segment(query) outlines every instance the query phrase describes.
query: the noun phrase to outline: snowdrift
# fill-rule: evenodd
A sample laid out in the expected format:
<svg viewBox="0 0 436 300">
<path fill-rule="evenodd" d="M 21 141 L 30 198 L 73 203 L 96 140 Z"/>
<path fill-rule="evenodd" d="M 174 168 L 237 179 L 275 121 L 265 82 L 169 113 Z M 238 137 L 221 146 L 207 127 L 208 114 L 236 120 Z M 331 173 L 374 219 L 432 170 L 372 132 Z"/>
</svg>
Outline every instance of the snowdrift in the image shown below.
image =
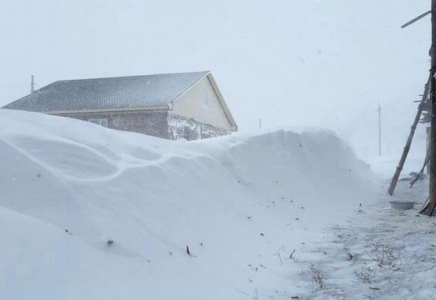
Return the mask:
<svg viewBox="0 0 436 300">
<path fill-rule="evenodd" d="M 323 238 L 323 228 L 346 220 L 347 212 L 373 200 L 370 168 L 357 159 L 349 147 L 332 133 L 318 130 L 277 130 L 192 142 L 173 142 L 131 133 L 113 131 L 86 122 L 37 114 L 11 111 L 0 111 L 0 163 L 3 170 L 0 174 L 0 213 L 3 224 L 0 228 L 0 299 L 251 299 L 255 295 L 285 298 L 299 290 L 299 286 L 290 286 L 289 279 L 298 272 L 295 261 L 305 244 Z"/>
</svg>

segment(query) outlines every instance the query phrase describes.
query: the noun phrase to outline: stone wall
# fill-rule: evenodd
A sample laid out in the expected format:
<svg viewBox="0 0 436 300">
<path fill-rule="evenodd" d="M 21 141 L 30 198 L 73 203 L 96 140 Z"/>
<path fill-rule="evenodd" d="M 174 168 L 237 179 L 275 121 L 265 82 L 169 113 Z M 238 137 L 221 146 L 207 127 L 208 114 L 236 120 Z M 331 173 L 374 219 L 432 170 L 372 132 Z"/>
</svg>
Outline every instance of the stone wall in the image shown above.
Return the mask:
<svg viewBox="0 0 436 300">
<path fill-rule="evenodd" d="M 220 136 L 232 134 L 230 130 L 221 129 L 208 124 L 205 124 L 197 122 L 193 119 L 189 119 L 178 115 L 170 114 L 168 116 L 168 133 L 169 139 L 175 140 L 180 139 L 193 140 L 202 139 Z"/>
<path fill-rule="evenodd" d="M 167 111 L 155 110 L 157 111 L 139 111 L 100 113 L 85 113 L 63 114 L 58 116 L 68 117 L 86 121 L 90 121 L 103 126 L 107 125 L 108 128 L 132 132 L 135 132 L 153 136 L 167 139 L 170 138 L 168 134 L 168 115 Z"/>
<path fill-rule="evenodd" d="M 62 114 L 58 116 L 68 117 L 95 123 L 113 129 L 139 133 L 153 136 L 161 138 L 175 140 L 179 139 L 194 140 L 208 138 L 232 134 L 230 130 L 218 128 L 211 125 L 198 122 L 192 119 L 169 113 L 166 111 L 157 110 L 155 111 L 110 112 Z"/>
</svg>

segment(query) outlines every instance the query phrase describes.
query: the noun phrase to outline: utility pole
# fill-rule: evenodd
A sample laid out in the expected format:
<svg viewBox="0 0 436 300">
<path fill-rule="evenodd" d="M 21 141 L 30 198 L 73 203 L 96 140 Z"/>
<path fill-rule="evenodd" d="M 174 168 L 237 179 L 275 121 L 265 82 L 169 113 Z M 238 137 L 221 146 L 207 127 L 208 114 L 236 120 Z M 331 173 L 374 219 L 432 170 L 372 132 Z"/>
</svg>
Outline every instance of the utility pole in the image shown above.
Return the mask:
<svg viewBox="0 0 436 300">
<path fill-rule="evenodd" d="M 436 70 L 436 0 L 432 0 L 431 7 L 431 12 L 432 16 L 431 20 L 432 28 L 432 42 L 430 52 L 431 59 L 430 80 L 431 84 L 430 85 L 431 114 L 431 125 L 430 158 L 430 178 L 429 197 L 429 201 L 425 208 L 421 212 L 421 213 L 429 216 L 433 215 L 436 205 L 436 151 L 434 151 L 436 148 L 436 113 L 435 109 L 436 105 L 436 92 L 435 88 L 436 84 L 436 81 L 434 77 Z"/>
<path fill-rule="evenodd" d="M 262 120 L 260 116 L 259 121 L 259 129 L 263 128 L 262 127 Z"/>
<path fill-rule="evenodd" d="M 34 93 L 35 89 L 34 75 L 31 75 L 31 82 L 30 87 L 31 85 L 30 93 Z"/>
<path fill-rule="evenodd" d="M 382 154 L 382 149 L 381 142 L 382 144 L 381 139 L 382 141 L 381 134 L 382 134 L 381 127 L 381 105 L 379 101 L 378 112 L 378 118 L 379 132 L 378 136 L 379 140 L 379 156 L 383 155 Z"/>
</svg>

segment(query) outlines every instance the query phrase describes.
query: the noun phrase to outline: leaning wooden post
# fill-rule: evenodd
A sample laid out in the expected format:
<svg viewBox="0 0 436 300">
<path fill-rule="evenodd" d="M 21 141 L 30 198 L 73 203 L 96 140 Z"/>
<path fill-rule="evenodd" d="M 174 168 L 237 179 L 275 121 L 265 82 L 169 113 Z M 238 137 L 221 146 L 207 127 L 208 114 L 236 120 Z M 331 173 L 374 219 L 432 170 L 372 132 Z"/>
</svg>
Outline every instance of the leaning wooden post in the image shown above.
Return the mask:
<svg viewBox="0 0 436 300">
<path fill-rule="evenodd" d="M 433 215 L 436 205 L 436 151 L 434 151 L 436 148 L 436 113 L 435 109 L 436 105 L 436 94 L 435 87 L 436 83 L 434 77 L 436 69 L 436 0 L 432 0 L 432 43 L 430 51 L 431 61 L 430 77 L 431 81 L 431 90 L 430 94 L 431 104 L 431 130 L 430 153 L 430 178 L 429 199 L 428 203 L 420 213 L 431 216 Z"/>
<path fill-rule="evenodd" d="M 411 144 L 413 140 L 414 134 L 424 107 L 425 102 L 428 97 L 430 81 L 430 76 L 425 86 L 424 94 L 423 92 L 422 99 L 418 107 L 418 110 L 413 123 L 405 146 L 400 160 L 390 184 L 388 192 L 392 196 L 394 191 L 405 162 L 409 152 Z"/>
</svg>

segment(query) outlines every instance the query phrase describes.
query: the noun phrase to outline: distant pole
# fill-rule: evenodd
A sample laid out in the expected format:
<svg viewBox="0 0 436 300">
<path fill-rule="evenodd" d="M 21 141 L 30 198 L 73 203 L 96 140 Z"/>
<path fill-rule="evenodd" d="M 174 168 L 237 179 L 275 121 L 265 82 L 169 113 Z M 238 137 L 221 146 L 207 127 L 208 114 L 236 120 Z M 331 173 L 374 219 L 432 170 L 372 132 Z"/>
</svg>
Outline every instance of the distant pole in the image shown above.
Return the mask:
<svg viewBox="0 0 436 300">
<path fill-rule="evenodd" d="M 434 151 L 436 148 L 436 113 L 435 109 L 436 105 L 436 92 L 435 88 L 436 82 L 434 76 L 436 72 L 436 0 L 432 0 L 432 9 L 431 7 L 432 15 L 431 23 L 432 25 L 432 43 L 430 51 L 431 61 L 430 78 L 431 82 L 430 87 L 431 113 L 431 129 L 430 152 L 430 180 L 429 197 L 429 201 L 425 208 L 420 213 L 431 216 L 433 215 L 436 205 L 436 151 Z"/>
<path fill-rule="evenodd" d="M 378 139 L 379 141 L 379 156 L 381 156 L 382 152 L 382 143 L 381 138 L 382 140 L 381 133 L 382 135 L 381 126 L 381 105 L 379 101 L 378 113 L 379 129 Z"/>
<path fill-rule="evenodd" d="M 34 93 L 35 89 L 34 75 L 31 75 L 31 85 L 30 83 L 31 88 L 30 93 Z"/>
<path fill-rule="evenodd" d="M 259 129 L 263 128 L 262 127 L 262 120 L 260 116 L 259 121 Z"/>
</svg>

